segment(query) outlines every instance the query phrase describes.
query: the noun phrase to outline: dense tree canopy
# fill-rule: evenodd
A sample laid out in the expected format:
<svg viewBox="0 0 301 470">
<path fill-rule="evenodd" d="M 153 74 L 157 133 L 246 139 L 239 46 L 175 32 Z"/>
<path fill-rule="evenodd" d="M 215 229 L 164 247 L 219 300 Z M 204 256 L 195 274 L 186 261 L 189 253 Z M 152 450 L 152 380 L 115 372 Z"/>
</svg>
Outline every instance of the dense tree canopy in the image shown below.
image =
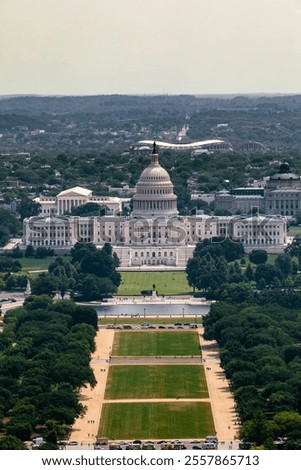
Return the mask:
<svg viewBox="0 0 301 470">
<path fill-rule="evenodd" d="M 79 216 L 83 217 L 88 216 L 102 216 L 106 214 L 106 210 L 105 207 L 100 205 L 96 203 L 87 203 L 77 207 L 73 207 L 71 211 L 71 215 L 74 216 Z"/>
<path fill-rule="evenodd" d="M 218 293 L 222 285 L 229 282 L 237 283 L 245 281 L 240 264 L 236 261 L 243 256 L 244 250 L 241 243 L 233 242 L 229 239 L 218 239 L 212 240 L 206 239 L 196 245 L 193 258 L 189 259 L 187 265 L 186 270 L 187 278 L 189 285 L 200 290 L 204 290 L 208 298 L 218 298 Z M 234 261 L 233 265 L 228 263 Z"/>
<path fill-rule="evenodd" d="M 1 254 L 0 259 L 0 272 L 9 272 L 7 273 L 13 272 L 17 272 L 21 270 L 21 265 L 19 261 L 6 256 L 2 256 Z"/>
<path fill-rule="evenodd" d="M 18 204 L 17 209 L 21 219 L 22 220 L 29 217 L 38 215 L 40 211 L 41 205 L 38 203 L 34 201 L 27 196 L 23 196 L 21 200 Z"/>
<path fill-rule="evenodd" d="M 81 307 L 70 301 L 60 301 L 53 303 L 49 296 L 29 296 L 22 307 L 8 312 L 4 319 L 5 326 L 0 340 L 0 417 L 5 435 L 0 442 L 0 448 L 20 448 L 20 441 L 28 440 L 37 429 L 45 431 L 45 438 L 55 446 L 57 438 L 65 436 L 69 425 L 86 410 L 78 401 L 77 392 L 80 387 L 88 385 L 95 386 L 96 382 L 90 363 L 90 355 L 95 349 L 94 338 L 97 327 L 97 316 L 95 310 L 89 307 Z"/>
<path fill-rule="evenodd" d="M 249 255 L 249 261 L 257 265 L 260 264 L 262 264 L 266 262 L 268 258 L 267 253 L 265 250 L 255 249 L 257 250 L 252 250 L 250 254 Z"/>
<path fill-rule="evenodd" d="M 297 309 L 288 309 L 275 304 L 265 304 L 264 312 L 260 306 L 249 303 L 237 304 L 233 307 L 233 303 L 215 303 L 211 308 L 210 313 L 204 318 L 205 334 L 206 339 L 216 338 L 221 347 L 221 357 L 222 365 L 229 380 L 236 400 L 237 408 L 243 424 L 240 433 L 241 437 L 245 440 L 272 449 L 276 447 L 274 443 L 280 437 L 285 438 L 284 449 L 301 449 L 301 347 L 301 311 Z"/>
<path fill-rule="evenodd" d="M 0 246 L 5 245 L 9 240 L 12 237 L 20 236 L 22 232 L 22 226 L 19 220 L 12 214 L 8 211 L 0 207 Z"/>
<path fill-rule="evenodd" d="M 58 257 L 49 266 L 48 273 L 42 273 L 32 281 L 32 293 L 38 295 L 45 294 L 53 297 L 58 292 L 63 298 L 68 290 L 74 298 L 75 297 L 80 300 L 96 300 L 115 293 L 121 281 L 121 277 L 119 273 L 116 269 L 119 265 L 119 261 L 109 244 L 105 244 L 101 250 L 97 249 L 93 243 L 77 243 L 71 251 L 71 260 L 63 257 Z"/>
<path fill-rule="evenodd" d="M 200 290 L 200 294 L 205 296 L 209 299 L 229 301 L 231 297 L 233 302 L 251 302 L 262 304 L 269 303 L 271 298 L 275 302 L 290 308 L 295 308 L 301 306 L 300 299 L 301 275 L 299 254 L 301 238 L 296 237 L 291 245 L 282 253 L 267 260 L 267 253 L 263 250 L 253 250 L 248 257 L 251 263 L 247 264 L 247 257 L 243 255 L 243 246 L 230 240 L 219 241 L 204 240 L 196 246 L 193 257 L 188 260 L 186 271 L 188 283 L 195 290 Z"/>
</svg>

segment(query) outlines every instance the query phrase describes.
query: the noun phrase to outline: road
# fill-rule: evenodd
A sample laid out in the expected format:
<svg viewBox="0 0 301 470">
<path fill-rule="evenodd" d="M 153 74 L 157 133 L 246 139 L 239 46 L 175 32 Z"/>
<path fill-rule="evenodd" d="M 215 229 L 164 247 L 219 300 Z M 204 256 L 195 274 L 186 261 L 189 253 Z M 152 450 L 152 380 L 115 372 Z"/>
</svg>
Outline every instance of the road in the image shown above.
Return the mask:
<svg viewBox="0 0 301 470">
<path fill-rule="evenodd" d="M 5 315 L 7 311 L 21 306 L 23 305 L 25 299 L 24 294 L 23 292 L 2 292 L 4 291 L 0 292 L 0 299 L 6 298 L 13 298 L 17 301 L 14 302 L 8 301 L 2 301 L 0 300 L 0 303 L 2 315 Z M 0 334 L 3 330 L 3 327 L 1 323 L 0 324 Z"/>
</svg>

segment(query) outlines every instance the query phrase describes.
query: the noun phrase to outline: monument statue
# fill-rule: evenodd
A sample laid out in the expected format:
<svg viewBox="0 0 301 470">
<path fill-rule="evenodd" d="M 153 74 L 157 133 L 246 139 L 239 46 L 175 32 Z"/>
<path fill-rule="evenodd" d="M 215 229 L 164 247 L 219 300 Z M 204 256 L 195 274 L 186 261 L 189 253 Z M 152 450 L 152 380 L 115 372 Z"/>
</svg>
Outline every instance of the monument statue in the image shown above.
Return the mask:
<svg viewBox="0 0 301 470">
<path fill-rule="evenodd" d="M 28 278 L 26 289 L 24 293 L 25 296 L 31 295 L 31 288 L 30 281 Z"/>
<path fill-rule="evenodd" d="M 156 286 L 157 285 L 153 284 L 152 289 L 152 301 L 157 301 L 159 300 L 157 296 L 156 290 Z"/>
</svg>

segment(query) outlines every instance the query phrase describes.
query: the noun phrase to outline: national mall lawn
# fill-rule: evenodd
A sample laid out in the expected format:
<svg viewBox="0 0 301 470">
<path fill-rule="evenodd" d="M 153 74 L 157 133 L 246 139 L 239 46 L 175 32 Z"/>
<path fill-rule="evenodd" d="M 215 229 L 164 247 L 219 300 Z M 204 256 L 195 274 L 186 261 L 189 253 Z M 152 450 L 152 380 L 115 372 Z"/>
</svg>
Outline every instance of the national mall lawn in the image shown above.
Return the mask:
<svg viewBox="0 0 301 470">
<path fill-rule="evenodd" d="M 126 357 L 143 356 L 153 357 L 160 356 L 199 356 L 200 354 L 198 336 L 197 331 L 185 331 L 181 330 L 175 331 L 151 331 L 129 331 L 115 332 L 114 341 L 112 352 L 112 356 L 122 356 Z"/>
<path fill-rule="evenodd" d="M 116 331 L 112 351 L 112 359 L 117 358 L 129 363 L 110 365 L 106 387 L 105 400 L 113 400 L 103 405 L 98 435 L 112 438 L 129 440 L 136 439 L 179 439 L 202 438 L 215 433 L 210 403 L 208 401 L 208 392 L 204 369 L 200 354 L 198 332 L 194 331 L 178 330 L 174 331 L 168 330 L 153 331 L 149 330 L 139 331 Z M 169 358 L 182 363 L 162 364 L 157 362 L 158 357 L 164 360 Z M 131 364 L 131 360 L 136 359 L 139 363 L 139 358 L 145 360 L 146 356 L 150 364 Z M 199 358 L 198 363 L 189 363 L 190 357 Z"/>
<path fill-rule="evenodd" d="M 179 439 L 204 438 L 208 435 L 214 435 L 215 433 L 210 403 L 194 402 L 181 402 L 176 401 L 168 403 L 159 402 L 155 403 L 115 403 L 105 404 L 103 408 L 101 421 L 98 433 L 99 436 L 106 436 L 116 439 L 124 439 L 128 440 L 137 439 L 162 439 L 169 440 L 178 438 Z"/>
<path fill-rule="evenodd" d="M 163 365 L 133 365 L 125 366 L 114 365 L 109 368 L 109 373 L 107 381 L 105 399 L 124 399 L 131 398 L 135 399 L 146 398 L 172 398 L 177 399 L 178 397 L 185 398 L 208 398 L 208 391 L 203 366 L 196 364 L 180 364 L 174 365 L 167 364 Z"/>
<path fill-rule="evenodd" d="M 152 272 L 134 271 L 136 272 L 121 272 L 122 281 L 118 289 L 117 295 L 123 296 L 132 295 L 141 295 L 141 291 L 146 290 L 152 291 L 153 285 L 156 285 L 156 290 L 159 296 L 166 295 L 172 295 L 189 294 L 192 292 L 192 288 L 188 285 L 185 271 L 177 272 L 172 271 Z"/>
</svg>

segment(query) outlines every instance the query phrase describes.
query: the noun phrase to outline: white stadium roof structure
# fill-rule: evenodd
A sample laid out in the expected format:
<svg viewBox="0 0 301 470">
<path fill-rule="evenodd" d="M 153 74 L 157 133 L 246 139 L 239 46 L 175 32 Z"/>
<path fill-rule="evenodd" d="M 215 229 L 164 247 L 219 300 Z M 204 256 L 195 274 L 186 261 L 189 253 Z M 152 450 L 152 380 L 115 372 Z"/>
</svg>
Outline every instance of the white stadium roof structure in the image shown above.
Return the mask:
<svg viewBox="0 0 301 470">
<path fill-rule="evenodd" d="M 162 149 L 185 150 L 189 150 L 191 151 L 205 149 L 213 151 L 216 150 L 226 150 L 233 151 L 232 145 L 228 141 L 220 139 L 209 139 L 207 140 L 197 141 L 189 143 L 173 143 L 161 141 L 156 140 L 157 146 Z M 146 146 L 153 146 L 153 140 L 141 140 L 134 146 L 142 149 L 143 146 L 146 150 Z"/>
</svg>

